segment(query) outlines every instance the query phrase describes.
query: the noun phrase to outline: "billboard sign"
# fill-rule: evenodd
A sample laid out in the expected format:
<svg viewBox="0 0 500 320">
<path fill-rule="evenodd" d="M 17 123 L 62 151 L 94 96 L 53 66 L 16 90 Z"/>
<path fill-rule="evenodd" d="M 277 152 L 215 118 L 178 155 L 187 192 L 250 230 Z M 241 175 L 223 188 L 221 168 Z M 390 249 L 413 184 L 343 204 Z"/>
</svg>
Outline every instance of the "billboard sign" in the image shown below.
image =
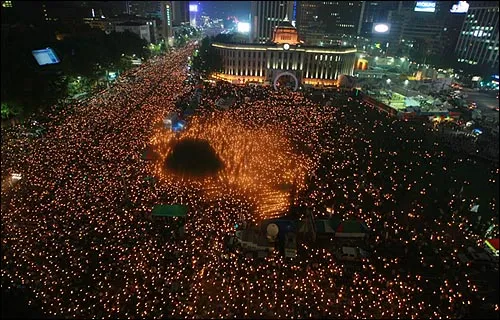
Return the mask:
<svg viewBox="0 0 500 320">
<path fill-rule="evenodd" d="M 390 29 L 390 25 L 386 23 L 375 23 L 373 24 L 372 33 L 380 34 L 384 34 L 388 33 Z"/>
<path fill-rule="evenodd" d="M 434 1 L 417 1 L 414 10 L 416 12 L 425 12 L 434 13 L 436 9 L 436 2 Z"/>
<path fill-rule="evenodd" d="M 57 56 L 54 51 L 50 48 L 44 48 L 46 49 L 34 50 L 33 49 L 32 53 L 37 62 L 39 66 L 46 65 L 56 64 L 60 62 L 59 58 Z"/>
<path fill-rule="evenodd" d="M 468 5 L 467 1 L 458 1 L 458 3 L 453 5 L 451 9 L 450 10 L 451 13 L 467 13 L 467 12 L 469 8 L 469 3 Z"/>
</svg>

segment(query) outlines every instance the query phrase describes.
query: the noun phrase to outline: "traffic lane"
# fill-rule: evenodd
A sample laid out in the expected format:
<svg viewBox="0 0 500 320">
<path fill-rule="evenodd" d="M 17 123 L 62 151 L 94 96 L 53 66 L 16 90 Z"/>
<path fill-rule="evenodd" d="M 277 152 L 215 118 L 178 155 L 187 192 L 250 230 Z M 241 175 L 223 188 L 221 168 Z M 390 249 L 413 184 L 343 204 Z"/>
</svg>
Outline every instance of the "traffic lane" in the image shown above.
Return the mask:
<svg viewBox="0 0 500 320">
<path fill-rule="evenodd" d="M 499 101 L 496 97 L 486 93 L 475 92 L 473 91 L 471 92 L 467 92 L 468 96 L 466 99 L 467 103 L 476 102 L 478 107 L 481 111 L 486 110 L 491 110 L 495 111 L 495 110 L 499 105 Z"/>
</svg>

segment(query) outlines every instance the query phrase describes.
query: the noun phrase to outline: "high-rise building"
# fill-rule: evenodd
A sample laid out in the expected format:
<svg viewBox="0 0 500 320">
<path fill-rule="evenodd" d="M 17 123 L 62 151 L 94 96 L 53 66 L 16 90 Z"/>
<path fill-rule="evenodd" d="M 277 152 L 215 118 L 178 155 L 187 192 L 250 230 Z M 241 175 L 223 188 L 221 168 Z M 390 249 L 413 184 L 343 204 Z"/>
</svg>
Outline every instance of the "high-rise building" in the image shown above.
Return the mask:
<svg viewBox="0 0 500 320">
<path fill-rule="evenodd" d="M 162 33 L 163 38 L 165 41 L 165 43 L 171 46 L 173 45 L 173 23 L 172 2 L 174 1 L 161 1 L 161 9 Z"/>
<path fill-rule="evenodd" d="M 189 1 L 172 1 L 173 11 L 172 9 L 173 15 L 173 25 L 175 26 L 179 26 L 184 24 L 189 23 Z"/>
<path fill-rule="evenodd" d="M 364 10 L 361 19 L 362 21 L 360 27 L 360 35 L 367 37 L 370 37 L 372 29 L 374 23 L 387 23 L 389 20 L 391 11 L 395 11 L 398 9 L 399 1 L 366 1 Z"/>
<path fill-rule="evenodd" d="M 465 63 L 471 65 L 488 65 L 491 69 L 498 70 L 499 64 L 499 7 L 498 2 L 490 2 L 478 4 L 471 2 L 460 33 L 455 49 L 457 56 L 458 62 Z"/>
<path fill-rule="evenodd" d="M 297 3 L 294 1 L 252 1 L 251 6 L 251 42 L 264 43 L 271 41 L 274 29 L 277 26 L 287 18 L 293 22 L 295 19 L 296 7 Z"/>
<path fill-rule="evenodd" d="M 341 37 L 345 35 L 353 36 L 357 35 L 364 9 L 365 1 L 322 1 L 320 10 L 319 11 L 319 19 L 323 22 L 325 33 Z"/>
<path fill-rule="evenodd" d="M 411 47 L 413 52 L 420 51 L 419 55 L 423 57 L 423 63 L 429 57 L 443 56 L 449 52 L 448 48 L 454 47 L 457 35 L 457 22 L 459 25 L 461 17 L 449 12 L 453 2 L 451 1 L 445 1 L 435 2 L 435 11 L 423 12 L 415 11 L 415 4 L 411 2 L 400 1 L 396 10 L 394 6 L 389 12 L 387 20 L 390 26 L 390 30 L 387 34 L 375 35 L 371 35 L 375 38 L 380 39 L 388 46 L 385 54 L 396 55 L 405 55 L 405 48 Z"/>
<path fill-rule="evenodd" d="M 160 5 L 161 7 L 161 1 L 126 1 L 126 13 L 131 15 L 135 15 L 143 17 L 159 17 L 161 10 Z"/>
<path fill-rule="evenodd" d="M 324 32 L 322 32 L 323 29 L 321 21 L 319 19 L 319 14 L 320 6 L 321 2 L 317 1 L 298 1 L 297 10 L 297 28 L 301 39 L 304 43 L 309 44 L 315 44 L 320 41 Z"/>
</svg>

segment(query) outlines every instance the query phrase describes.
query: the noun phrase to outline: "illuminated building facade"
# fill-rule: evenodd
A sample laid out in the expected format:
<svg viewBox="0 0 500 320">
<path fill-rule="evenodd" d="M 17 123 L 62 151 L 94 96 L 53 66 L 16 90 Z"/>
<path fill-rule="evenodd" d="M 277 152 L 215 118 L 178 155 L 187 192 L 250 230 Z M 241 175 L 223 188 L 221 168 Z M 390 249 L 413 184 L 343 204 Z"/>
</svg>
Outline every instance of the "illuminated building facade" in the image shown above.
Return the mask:
<svg viewBox="0 0 500 320">
<path fill-rule="evenodd" d="M 337 80 L 341 74 L 353 76 L 356 49 L 343 47 L 334 48 L 310 46 L 304 45 L 299 41 L 297 31 L 289 22 L 285 21 L 275 29 L 272 44 L 232 44 L 214 43 L 213 47 L 217 48 L 222 59 L 223 69 L 221 73 L 214 74 L 214 78 L 241 84 L 251 82 L 272 84 L 275 88 L 279 84 L 278 80 L 283 76 L 290 77 L 295 89 L 301 84 L 330 86 L 337 85 Z"/>
<path fill-rule="evenodd" d="M 475 6 L 471 1 L 471 6 L 468 11 L 462 26 L 462 29 L 455 49 L 457 56 L 458 62 L 474 65 L 488 65 L 497 70 L 499 66 L 499 7 L 498 2 L 491 2 L 486 6 Z"/>
<path fill-rule="evenodd" d="M 169 46 L 173 46 L 173 10 L 172 1 L 161 1 L 161 10 L 162 31 L 163 35 L 162 33 L 163 38 L 165 41 Z"/>
<path fill-rule="evenodd" d="M 149 43 L 151 43 L 151 37 L 149 25 L 143 22 L 142 22 L 126 21 L 128 22 L 121 23 L 116 25 L 115 30 L 117 32 L 122 32 L 129 31 L 136 34 L 142 39 L 146 40 Z"/>
</svg>

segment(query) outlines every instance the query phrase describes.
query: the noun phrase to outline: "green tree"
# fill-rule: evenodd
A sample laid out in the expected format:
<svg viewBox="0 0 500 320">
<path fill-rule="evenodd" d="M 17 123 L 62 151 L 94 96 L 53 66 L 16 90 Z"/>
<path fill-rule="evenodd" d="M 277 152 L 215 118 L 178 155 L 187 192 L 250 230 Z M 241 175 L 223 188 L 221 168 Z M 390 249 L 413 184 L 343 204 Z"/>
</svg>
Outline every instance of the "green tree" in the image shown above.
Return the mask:
<svg viewBox="0 0 500 320">
<path fill-rule="evenodd" d="M 2 120 L 8 119 L 12 117 L 16 116 L 22 113 L 23 109 L 20 105 L 14 102 L 2 102 L 1 105 L 1 116 Z"/>
<path fill-rule="evenodd" d="M 199 49 L 199 54 L 195 57 L 194 57 L 192 66 L 194 70 L 198 72 L 204 76 L 206 76 L 214 72 L 219 72 L 222 68 L 222 61 L 220 56 L 217 51 L 212 45 L 214 39 L 208 38 L 210 37 L 205 37 L 201 42 Z"/>
</svg>

